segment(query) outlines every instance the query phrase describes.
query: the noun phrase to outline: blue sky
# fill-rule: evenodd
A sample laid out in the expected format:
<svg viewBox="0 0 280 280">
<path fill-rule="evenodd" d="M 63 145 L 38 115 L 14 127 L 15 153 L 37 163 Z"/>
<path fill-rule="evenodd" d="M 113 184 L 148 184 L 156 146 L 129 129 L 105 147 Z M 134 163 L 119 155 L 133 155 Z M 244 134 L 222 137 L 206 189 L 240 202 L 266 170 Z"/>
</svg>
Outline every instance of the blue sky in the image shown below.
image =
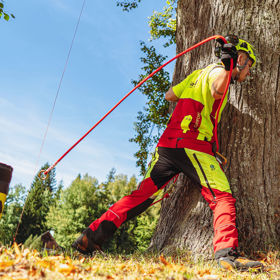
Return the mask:
<svg viewBox="0 0 280 280">
<path fill-rule="evenodd" d="M 86 132 L 113 106 L 128 92 L 133 88 L 131 80 L 137 78 L 141 71 L 140 57 L 141 53 L 139 44 L 141 40 L 147 42 L 150 37 L 147 19 L 156 10 L 161 10 L 165 2 L 161 0 L 143 0 L 139 8 L 127 13 L 116 7 L 115 0 L 87 1 L 84 10 L 54 112 L 44 147 L 37 167 L 36 163 L 43 137 L 62 73 L 83 0 L 32 0 L 26 1 L 10 0 L 5 2 L 7 10 L 15 15 L 16 19 L 8 21 L 0 20 L 1 43 L 0 94 L 0 161 L 13 166 L 14 170 L 11 186 L 20 183 L 28 188 L 36 172 L 45 162 L 53 163 Z M 133 155 L 138 147 L 127 140 L 134 135 L 133 126 L 137 113 L 145 104 L 145 99 L 137 90 L 107 118 L 82 142 L 56 166 L 57 181 L 63 180 L 64 186 L 68 186 L 77 175 L 88 173 L 102 182 L 112 167 L 116 168 L 117 172 L 130 176 L 135 175 L 139 178 L 139 170 L 136 166 L 136 160 Z M 175 48 L 167 49 L 160 48 L 161 53 L 170 57 L 175 56 Z M 173 62 L 167 69 L 172 72 L 174 67 Z"/>
</svg>

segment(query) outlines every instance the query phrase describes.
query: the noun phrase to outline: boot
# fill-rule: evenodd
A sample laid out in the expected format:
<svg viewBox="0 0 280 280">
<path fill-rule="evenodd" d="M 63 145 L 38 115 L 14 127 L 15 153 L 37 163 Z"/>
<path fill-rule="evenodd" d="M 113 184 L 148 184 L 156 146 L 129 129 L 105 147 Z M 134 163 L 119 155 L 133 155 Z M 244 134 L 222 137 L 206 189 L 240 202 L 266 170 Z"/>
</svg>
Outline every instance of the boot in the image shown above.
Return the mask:
<svg viewBox="0 0 280 280">
<path fill-rule="evenodd" d="M 263 264 L 261 262 L 248 259 L 248 258 L 240 256 L 235 249 L 230 248 L 226 248 L 218 251 L 215 253 L 215 257 L 220 267 L 227 270 L 231 270 L 235 269 L 243 271 L 247 271 L 250 269 L 257 269 L 259 270 L 264 268 Z"/>
<path fill-rule="evenodd" d="M 100 246 L 93 241 L 93 232 L 90 228 L 86 228 L 78 238 L 73 242 L 72 247 L 84 255 L 92 255 L 93 252 L 96 251 L 102 252 Z"/>
</svg>

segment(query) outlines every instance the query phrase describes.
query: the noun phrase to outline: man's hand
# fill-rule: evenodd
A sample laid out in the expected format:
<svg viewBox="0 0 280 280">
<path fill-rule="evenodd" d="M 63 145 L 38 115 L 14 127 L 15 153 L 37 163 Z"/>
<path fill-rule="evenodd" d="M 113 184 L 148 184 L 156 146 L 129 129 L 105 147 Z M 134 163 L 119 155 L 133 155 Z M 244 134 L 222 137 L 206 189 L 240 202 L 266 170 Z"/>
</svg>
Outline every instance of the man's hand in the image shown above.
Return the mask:
<svg viewBox="0 0 280 280">
<path fill-rule="evenodd" d="M 226 44 L 224 44 L 222 48 L 221 56 L 221 60 L 225 67 L 225 70 L 228 71 L 230 70 L 231 58 L 233 59 L 233 69 L 236 67 L 238 55 L 237 51 L 235 46 L 234 46 L 230 43 Z"/>
</svg>

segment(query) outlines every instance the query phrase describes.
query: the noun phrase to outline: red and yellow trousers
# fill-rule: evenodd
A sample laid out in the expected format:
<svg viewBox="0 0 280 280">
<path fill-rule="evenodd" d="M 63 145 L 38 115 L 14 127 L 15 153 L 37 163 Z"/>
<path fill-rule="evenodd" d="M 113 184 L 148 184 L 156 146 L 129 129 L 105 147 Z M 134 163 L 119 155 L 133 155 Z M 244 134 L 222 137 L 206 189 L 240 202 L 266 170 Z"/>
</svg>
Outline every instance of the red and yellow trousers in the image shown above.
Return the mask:
<svg viewBox="0 0 280 280">
<path fill-rule="evenodd" d="M 236 221 L 235 200 L 232 195 L 228 181 L 220 165 L 214 156 L 206 153 L 186 148 L 175 148 L 157 147 L 154 155 L 144 179 L 138 186 L 138 189 L 121 199 L 112 206 L 98 219 L 93 222 L 90 226 L 94 233 L 94 242 L 100 245 L 107 239 L 126 221 L 138 215 L 147 209 L 153 202 L 156 196 L 155 195 L 160 189 L 164 188 L 173 177 L 179 173 L 182 172 L 196 182 L 201 186 L 201 193 L 209 205 L 213 212 L 214 240 L 213 238 L 214 252 L 227 248 L 236 248 L 238 245 L 238 235 L 236 227 Z"/>
</svg>

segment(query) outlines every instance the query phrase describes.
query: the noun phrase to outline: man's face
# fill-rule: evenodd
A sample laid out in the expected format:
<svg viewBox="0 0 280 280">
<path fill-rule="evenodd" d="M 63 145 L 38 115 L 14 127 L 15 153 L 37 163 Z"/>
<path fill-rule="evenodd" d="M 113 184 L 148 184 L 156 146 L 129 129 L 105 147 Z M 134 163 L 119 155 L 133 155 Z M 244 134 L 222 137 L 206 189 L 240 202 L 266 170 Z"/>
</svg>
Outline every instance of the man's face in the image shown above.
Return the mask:
<svg viewBox="0 0 280 280">
<path fill-rule="evenodd" d="M 242 53 L 238 56 L 238 60 L 237 63 L 241 66 L 242 66 L 246 63 L 245 67 L 241 70 L 238 69 L 238 77 L 237 81 L 241 83 L 242 82 L 246 79 L 246 77 L 250 75 L 250 69 L 252 66 L 253 62 L 250 58 L 248 61 L 248 55 L 246 53 Z M 247 64 L 246 62 L 247 60 Z"/>
</svg>

